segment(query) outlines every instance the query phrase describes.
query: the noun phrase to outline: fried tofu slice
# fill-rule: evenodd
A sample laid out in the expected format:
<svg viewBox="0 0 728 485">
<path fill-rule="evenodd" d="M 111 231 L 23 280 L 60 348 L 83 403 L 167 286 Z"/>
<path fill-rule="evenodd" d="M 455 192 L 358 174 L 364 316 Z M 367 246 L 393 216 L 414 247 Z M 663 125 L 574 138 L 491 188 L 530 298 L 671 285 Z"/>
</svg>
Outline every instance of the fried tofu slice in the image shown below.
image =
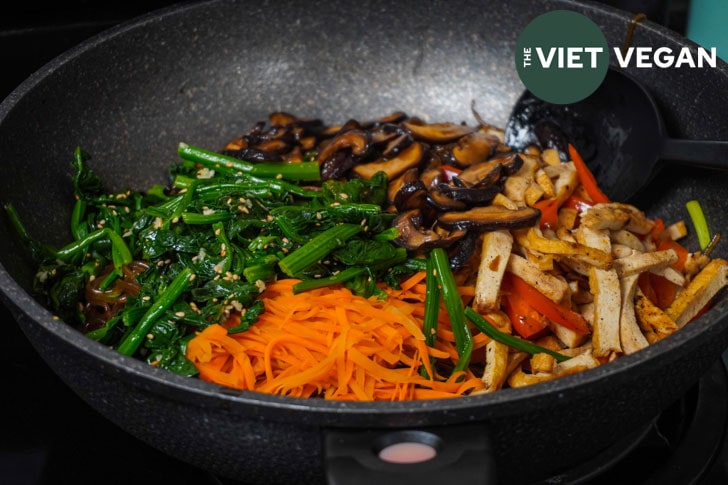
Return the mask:
<svg viewBox="0 0 728 485">
<path fill-rule="evenodd" d="M 629 231 L 625 230 L 619 230 L 617 231 L 611 231 L 610 235 L 613 245 L 617 245 L 617 244 L 629 247 L 637 251 L 643 252 L 647 251 L 643 242 L 635 234 Z"/>
<path fill-rule="evenodd" d="M 590 290 L 594 297 L 594 311 L 592 340 L 594 348 L 593 352 L 596 357 L 606 357 L 611 353 L 622 353 L 620 334 L 621 288 L 617 273 L 614 269 L 605 270 L 592 266 L 589 271 L 589 282 Z"/>
<path fill-rule="evenodd" d="M 620 330 L 620 340 L 624 354 L 630 354 L 647 347 L 649 343 L 642 332 L 636 317 L 634 301 L 639 277 L 639 274 L 634 274 L 620 279 L 621 295 L 622 302 L 621 306 L 619 326 Z"/>
<path fill-rule="evenodd" d="M 575 373 L 599 366 L 599 362 L 592 354 L 590 349 L 584 352 L 554 366 L 552 372 L 547 372 L 527 373 L 520 367 L 513 371 L 509 376 L 507 381 L 510 387 L 515 388 L 552 380 L 556 378 Z"/>
<path fill-rule="evenodd" d="M 643 253 L 637 252 L 623 258 L 615 259 L 613 265 L 619 276 L 623 277 L 648 271 L 665 268 L 677 262 L 678 258 L 677 253 L 672 249 Z"/>
<path fill-rule="evenodd" d="M 672 334 L 679 329 L 678 325 L 661 309 L 654 304 L 642 291 L 638 286 L 636 290 L 634 308 L 638 323 L 647 341 L 652 344 Z"/>
<path fill-rule="evenodd" d="M 509 231 L 502 230 L 485 233 L 483 238 L 480 263 L 476 279 L 474 298 L 472 307 L 482 314 L 498 308 L 499 304 L 499 291 L 502 279 L 510 258 L 513 245 L 513 238 Z"/>
<path fill-rule="evenodd" d="M 610 266 L 613 260 L 611 252 L 607 252 L 578 243 L 564 240 L 547 238 L 542 235 L 534 228 L 529 228 L 522 244 L 529 249 L 549 254 L 556 254 L 563 256 L 575 257 L 587 264 L 601 268 L 606 268 Z"/>
<path fill-rule="evenodd" d="M 537 289 L 551 300 L 558 303 L 562 302 L 569 296 L 569 287 L 567 282 L 557 277 L 542 271 L 537 264 L 532 262 L 525 258 L 516 254 L 511 254 L 508 259 L 507 270 L 525 281 Z"/>
<path fill-rule="evenodd" d="M 605 229 L 593 229 L 585 225 L 581 225 L 574 231 L 577 242 L 586 246 L 600 250 L 606 253 L 612 253 L 612 246 L 609 231 Z"/>
<path fill-rule="evenodd" d="M 588 209 L 582 214 L 581 223 L 593 229 L 608 229 L 614 231 L 625 229 L 636 234 L 648 234 L 654 225 L 654 221 L 647 218 L 643 212 L 631 205 L 623 203 L 610 202 L 596 204 Z"/>
<path fill-rule="evenodd" d="M 543 168 L 544 172 L 553 180 L 553 184 L 556 197 L 560 200 L 566 200 L 574 191 L 578 185 L 578 176 L 573 162 L 567 162 L 565 163 L 560 163 L 557 165 L 548 165 Z"/>
<path fill-rule="evenodd" d="M 688 284 L 677 296 L 671 305 L 666 309 L 665 313 L 681 328 L 696 316 L 701 309 L 712 299 L 715 294 L 728 284 L 728 261 L 718 258 L 710 261 Z"/>
<path fill-rule="evenodd" d="M 484 384 L 484 392 L 489 393 L 501 389 L 506 381 L 509 361 L 509 347 L 502 343 L 492 340 L 486 344 L 485 355 L 485 366 L 483 375 L 481 379 Z"/>
</svg>

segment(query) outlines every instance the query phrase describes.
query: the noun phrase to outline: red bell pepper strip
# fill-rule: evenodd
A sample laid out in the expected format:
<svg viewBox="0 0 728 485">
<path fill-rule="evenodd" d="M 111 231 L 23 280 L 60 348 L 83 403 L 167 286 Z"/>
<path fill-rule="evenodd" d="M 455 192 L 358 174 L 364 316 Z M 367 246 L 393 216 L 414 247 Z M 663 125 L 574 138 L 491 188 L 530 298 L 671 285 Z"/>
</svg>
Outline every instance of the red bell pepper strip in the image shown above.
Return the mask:
<svg viewBox="0 0 728 485">
<path fill-rule="evenodd" d="M 610 202 L 610 199 L 601 191 L 593 174 L 576 149 L 573 145 L 569 144 L 568 147 L 570 157 L 576 168 L 579 179 L 586 192 L 594 203 L 605 203 Z"/>
<path fill-rule="evenodd" d="M 639 275 L 638 285 L 647 298 L 659 308 L 665 310 L 674 300 L 677 294 L 678 286 L 660 275 L 645 272 Z"/>
<path fill-rule="evenodd" d="M 537 289 L 529 284 L 521 278 L 511 273 L 504 274 L 504 282 L 512 288 L 513 292 L 518 294 L 528 301 L 533 308 L 548 319 L 577 333 L 583 335 L 589 334 L 590 330 L 587 321 L 582 315 L 551 300 Z"/>
<path fill-rule="evenodd" d="M 666 231 L 666 229 L 663 219 L 657 218 L 653 227 L 650 232 L 650 237 L 655 244 L 657 250 L 663 250 L 672 249 L 677 253 L 678 261 L 671 266 L 678 271 L 683 271 L 689 252 L 687 248 L 678 242 L 672 239 Z"/>
<path fill-rule="evenodd" d="M 587 200 L 583 198 L 576 195 L 572 194 L 564 202 L 563 207 L 574 209 L 577 213 L 581 213 L 585 211 L 594 205 L 593 202 Z"/>
<path fill-rule="evenodd" d="M 541 335 L 547 327 L 548 323 L 543 316 L 531 307 L 528 301 L 516 292 L 514 291 L 503 296 L 502 301 L 503 310 L 509 318 L 514 329 L 521 337 L 528 339 L 533 339 Z"/>
<path fill-rule="evenodd" d="M 537 209 L 541 212 L 540 225 L 541 228 L 556 228 L 558 225 L 558 220 L 559 200 L 555 198 L 551 199 L 546 199 L 540 200 L 533 205 Z"/>
<path fill-rule="evenodd" d="M 678 242 L 668 237 L 667 238 L 663 238 L 658 242 L 656 246 L 657 250 L 663 250 L 672 249 L 676 252 L 678 257 L 678 261 L 671 266 L 678 271 L 683 271 L 685 266 L 686 261 L 689 254 L 688 249 Z"/>
</svg>

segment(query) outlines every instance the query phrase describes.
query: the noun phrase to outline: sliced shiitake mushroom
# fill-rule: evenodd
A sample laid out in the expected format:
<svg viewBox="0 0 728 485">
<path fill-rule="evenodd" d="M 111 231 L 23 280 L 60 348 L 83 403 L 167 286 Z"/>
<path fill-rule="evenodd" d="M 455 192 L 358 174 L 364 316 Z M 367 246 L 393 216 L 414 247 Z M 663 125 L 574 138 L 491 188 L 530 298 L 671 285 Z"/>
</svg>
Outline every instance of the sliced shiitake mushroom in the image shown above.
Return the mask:
<svg viewBox="0 0 728 485">
<path fill-rule="evenodd" d="M 503 171 L 504 175 L 508 176 L 513 175 L 519 171 L 523 165 L 524 161 L 520 154 L 515 152 L 510 152 L 506 153 L 503 153 L 492 159 L 497 161 L 503 165 Z"/>
<path fill-rule="evenodd" d="M 296 116 L 289 113 L 278 111 L 280 112 L 274 112 L 269 115 L 269 124 L 272 126 L 288 126 L 296 124 L 298 122 L 298 118 Z"/>
<path fill-rule="evenodd" d="M 494 159 L 488 161 L 472 165 L 463 170 L 457 177 L 468 186 L 483 185 L 487 185 L 494 182 L 500 178 L 504 170 L 503 164 L 502 164 L 500 159 Z"/>
<path fill-rule="evenodd" d="M 408 129 L 417 140 L 438 144 L 449 143 L 454 141 L 464 136 L 474 132 L 477 128 L 475 127 L 449 122 L 440 123 L 422 124 L 413 119 L 405 121 L 401 124 Z"/>
<path fill-rule="evenodd" d="M 464 236 L 468 232 L 464 229 L 448 230 L 439 226 L 435 230 L 423 228 L 422 225 L 423 218 L 419 209 L 412 209 L 407 211 L 399 213 L 393 222 L 393 226 L 398 228 L 399 236 L 393 241 L 401 246 L 413 251 L 429 249 L 436 247 L 448 247 Z"/>
<path fill-rule="evenodd" d="M 397 177 L 389 181 L 387 189 L 387 194 L 389 204 L 394 204 L 395 197 L 399 191 L 405 184 L 418 180 L 418 169 L 414 167 L 407 170 Z"/>
<path fill-rule="evenodd" d="M 470 187 L 459 186 L 442 183 L 436 188 L 445 196 L 458 201 L 461 201 L 469 205 L 481 204 L 489 204 L 497 194 L 502 191 L 502 184 L 496 183 L 482 187 L 478 186 Z"/>
<path fill-rule="evenodd" d="M 456 270 L 464 267 L 473 256 L 477 247 L 478 233 L 474 231 L 469 231 L 461 238 L 450 248 L 449 257 L 450 265 L 451 269 Z"/>
<path fill-rule="evenodd" d="M 338 151 L 348 149 L 354 155 L 360 156 L 366 153 L 369 146 L 370 137 L 368 132 L 357 129 L 345 131 L 338 135 L 327 144 L 319 154 L 318 159 L 324 161 L 331 157 L 332 154 Z"/>
<path fill-rule="evenodd" d="M 428 189 L 436 188 L 438 184 L 444 182 L 444 175 L 442 169 L 438 167 L 427 167 L 419 173 L 419 178 Z"/>
<path fill-rule="evenodd" d="M 541 215 L 540 210 L 530 207 L 526 207 L 513 210 L 501 206 L 493 205 L 482 206 L 463 211 L 453 211 L 440 214 L 438 218 L 438 224 L 448 229 L 466 229 L 471 228 L 483 231 L 489 231 L 503 229 L 517 229 L 531 227 L 538 221 Z"/>
<path fill-rule="evenodd" d="M 422 144 L 418 142 L 414 142 L 397 156 L 391 159 L 382 159 L 372 162 L 359 164 L 353 167 L 352 171 L 364 179 L 371 179 L 375 173 L 382 171 L 385 172 L 389 180 L 396 178 L 407 170 L 418 165 L 422 158 L 424 152 L 424 148 Z"/>
<path fill-rule="evenodd" d="M 403 212 L 411 209 L 415 209 L 423 207 L 426 201 L 428 191 L 424 184 L 419 180 L 416 179 L 405 183 L 396 193 L 393 201 L 394 205 L 398 212 Z"/>
<path fill-rule="evenodd" d="M 384 149 L 383 148 L 382 154 L 384 158 L 392 158 L 396 156 L 412 144 L 414 140 L 410 134 L 406 133 L 402 133 L 389 141 Z"/>
<path fill-rule="evenodd" d="M 460 166 L 468 166 L 485 161 L 491 157 L 500 143 L 500 141 L 496 136 L 480 131 L 476 131 L 458 139 L 456 144 L 452 150 L 453 157 Z"/>
<path fill-rule="evenodd" d="M 427 202 L 437 210 L 442 212 L 449 211 L 460 211 L 466 209 L 467 206 L 465 202 L 451 198 L 444 194 L 440 190 L 436 189 L 430 189 L 427 194 Z"/>
</svg>

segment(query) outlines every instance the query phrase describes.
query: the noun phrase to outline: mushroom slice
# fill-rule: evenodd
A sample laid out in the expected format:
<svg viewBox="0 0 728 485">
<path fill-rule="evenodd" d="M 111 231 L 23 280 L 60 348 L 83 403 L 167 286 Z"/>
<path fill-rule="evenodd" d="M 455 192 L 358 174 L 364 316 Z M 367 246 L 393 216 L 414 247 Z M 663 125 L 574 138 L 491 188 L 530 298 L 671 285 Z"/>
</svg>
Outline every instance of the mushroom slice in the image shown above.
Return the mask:
<svg viewBox="0 0 728 485">
<path fill-rule="evenodd" d="M 437 190 L 447 197 L 472 205 L 480 205 L 490 203 L 497 193 L 501 192 L 502 188 L 501 184 L 494 184 L 487 187 L 460 187 L 444 183 L 437 185 Z"/>
<path fill-rule="evenodd" d="M 419 180 L 415 180 L 404 183 L 396 193 L 393 202 L 398 212 L 403 212 L 408 210 L 421 208 L 425 203 L 428 191 L 423 183 Z"/>
<path fill-rule="evenodd" d="M 459 138 L 456 145 L 452 150 L 452 155 L 460 166 L 469 166 L 487 160 L 494 152 L 500 143 L 500 140 L 495 136 L 481 131 L 477 131 Z"/>
<path fill-rule="evenodd" d="M 593 344 L 593 352 L 596 357 L 606 357 L 611 353 L 621 353 L 620 328 L 621 294 L 621 289 L 616 270 L 607 270 L 591 267 L 589 271 L 589 281 L 590 291 L 594 296 L 594 311 L 592 340 Z"/>
<path fill-rule="evenodd" d="M 329 143 L 323 148 L 318 157 L 319 161 L 323 162 L 330 158 L 335 152 L 346 149 L 349 149 L 353 155 L 361 156 L 369 149 L 370 137 L 366 131 L 355 129 L 344 132 L 338 135 Z"/>
<path fill-rule="evenodd" d="M 728 261 L 719 258 L 712 260 L 693 278 L 685 289 L 678 294 L 676 298 L 666 310 L 666 314 L 681 328 L 696 316 L 701 309 L 712 299 L 715 294 L 728 284 Z"/>
<path fill-rule="evenodd" d="M 464 230 L 457 230 L 450 232 L 437 225 L 433 228 L 443 237 L 443 241 L 454 241 L 448 253 L 451 269 L 456 270 L 465 267 L 468 263 L 472 261 L 477 248 L 478 234 L 475 232 Z"/>
<path fill-rule="evenodd" d="M 444 182 L 444 174 L 442 169 L 438 167 L 433 167 L 431 166 L 426 168 L 419 173 L 419 178 L 425 185 L 429 189 L 433 189 L 440 183 Z"/>
<path fill-rule="evenodd" d="M 269 124 L 272 126 L 288 126 L 296 124 L 299 120 L 296 116 L 286 112 L 278 111 L 279 112 L 274 112 L 269 115 Z"/>
<path fill-rule="evenodd" d="M 435 209 L 442 211 L 458 211 L 466 209 L 466 205 L 465 202 L 451 198 L 436 189 L 432 189 L 428 191 L 427 200 Z"/>
<path fill-rule="evenodd" d="M 407 170 L 397 177 L 389 181 L 387 188 L 387 198 L 389 203 L 393 205 L 398 192 L 407 184 L 418 180 L 418 170 L 414 167 Z"/>
<path fill-rule="evenodd" d="M 423 124 L 419 123 L 415 120 L 403 121 L 402 125 L 408 129 L 417 140 L 433 143 L 440 144 L 452 142 L 464 136 L 475 132 L 477 128 L 462 124 L 458 124 L 450 122 Z"/>
<path fill-rule="evenodd" d="M 370 179 L 378 172 L 382 171 L 386 173 L 387 177 L 391 180 L 402 174 L 407 170 L 418 165 L 420 162 L 424 153 L 424 146 L 420 143 L 414 142 L 395 157 L 390 159 L 382 159 L 372 162 L 356 165 L 351 169 L 359 176 L 366 179 Z"/>
<path fill-rule="evenodd" d="M 382 152 L 382 157 L 389 159 L 394 157 L 411 145 L 414 141 L 411 135 L 407 133 L 403 133 L 390 140 Z"/>
<path fill-rule="evenodd" d="M 438 216 L 438 223 L 448 229 L 459 229 L 472 228 L 485 231 L 492 231 L 502 229 L 519 229 L 533 226 L 538 220 L 540 216 L 540 211 L 534 208 L 526 207 L 513 210 L 500 206 L 492 205 L 477 207 L 464 211 L 459 211 L 447 212 Z"/>
<path fill-rule="evenodd" d="M 620 312 L 620 340 L 625 354 L 630 354 L 648 346 L 649 343 L 643 334 L 640 328 L 636 317 L 634 301 L 639 275 L 634 274 L 620 279 L 622 305 Z"/>
<path fill-rule="evenodd" d="M 508 264 L 513 244 L 513 238 L 509 231 L 499 230 L 484 233 L 481 252 L 481 260 L 478 269 L 472 306 L 477 312 L 484 313 L 498 308 L 498 299 L 502 278 Z"/>
<path fill-rule="evenodd" d="M 411 250 L 427 249 L 437 247 L 448 247 L 463 237 L 468 232 L 464 229 L 461 229 L 448 232 L 441 230 L 433 230 L 421 228 L 421 222 L 422 216 L 419 209 L 413 209 L 401 213 L 394 219 L 393 224 L 399 231 L 399 235 L 394 241 L 401 246 Z"/>
<path fill-rule="evenodd" d="M 489 185 L 499 179 L 504 171 L 504 166 L 500 159 L 496 159 L 469 166 L 458 175 L 458 179 L 470 186 L 481 185 L 479 184 Z"/>
</svg>

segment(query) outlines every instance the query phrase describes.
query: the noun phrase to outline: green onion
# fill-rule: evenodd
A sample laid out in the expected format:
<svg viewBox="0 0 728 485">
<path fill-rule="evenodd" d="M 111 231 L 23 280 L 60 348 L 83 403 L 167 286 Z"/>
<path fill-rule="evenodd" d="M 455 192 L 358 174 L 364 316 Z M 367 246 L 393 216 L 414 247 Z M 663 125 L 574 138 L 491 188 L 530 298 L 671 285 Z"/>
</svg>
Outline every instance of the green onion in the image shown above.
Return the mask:
<svg viewBox="0 0 728 485">
<path fill-rule="evenodd" d="M 318 162 L 261 162 L 253 163 L 241 160 L 215 152 L 192 146 L 181 142 L 178 146 L 178 154 L 184 160 L 198 163 L 210 169 L 233 175 L 238 174 L 245 174 L 276 179 L 281 178 L 289 180 L 312 181 L 320 180 L 320 172 Z"/>
<path fill-rule="evenodd" d="M 487 319 L 470 307 L 466 307 L 464 311 L 466 316 L 473 324 L 478 329 L 492 339 L 516 349 L 533 355 L 540 353 L 545 353 L 551 356 L 558 362 L 563 362 L 571 358 L 570 357 L 540 346 L 531 342 L 513 336 L 499 331 Z"/>
<path fill-rule="evenodd" d="M 439 316 L 440 300 L 440 291 L 437 280 L 436 273 L 434 266 L 433 258 L 427 258 L 425 283 L 426 287 L 425 296 L 425 306 L 423 324 L 423 330 L 426 345 L 430 347 L 435 347 Z M 424 377 L 429 377 L 423 365 L 421 372 Z M 434 358 L 430 358 L 431 366 L 434 364 Z"/>
<path fill-rule="evenodd" d="M 701 250 L 705 250 L 710 243 L 711 239 L 710 231 L 703 210 L 698 200 L 691 200 L 686 203 L 686 208 L 691 218 L 699 243 Z"/>
<path fill-rule="evenodd" d="M 468 368 L 473 346 L 472 337 L 464 311 L 464 304 L 456 285 L 447 254 L 443 248 L 434 248 L 430 253 L 434 272 L 448 313 L 455 339 L 455 345 L 458 352 L 459 359 L 453 370 L 455 372 Z"/>
<path fill-rule="evenodd" d="M 131 356 L 135 353 L 151 328 L 157 319 L 169 308 L 173 305 L 185 290 L 189 287 L 194 275 L 189 267 L 186 267 L 181 270 L 170 284 L 146 312 L 129 334 L 126 335 L 119 345 L 117 351 L 123 354 Z"/>
<path fill-rule="evenodd" d="M 357 234 L 364 229 L 358 224 L 350 224 L 344 223 L 331 228 L 314 237 L 297 250 L 283 258 L 279 263 L 280 269 L 289 276 L 293 277 L 311 265 L 317 262 L 323 258 L 334 249 L 342 246 L 344 242 Z"/>
</svg>

